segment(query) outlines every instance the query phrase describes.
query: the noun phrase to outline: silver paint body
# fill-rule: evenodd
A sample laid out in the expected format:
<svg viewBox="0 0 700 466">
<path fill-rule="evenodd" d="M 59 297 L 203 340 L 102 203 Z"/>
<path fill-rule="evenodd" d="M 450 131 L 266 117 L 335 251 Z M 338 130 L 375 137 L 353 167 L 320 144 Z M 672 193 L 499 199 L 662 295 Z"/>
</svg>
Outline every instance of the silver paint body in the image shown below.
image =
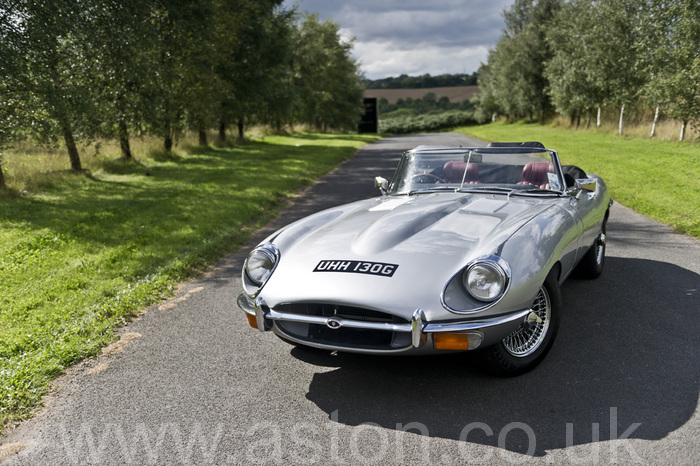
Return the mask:
<svg viewBox="0 0 700 466">
<path fill-rule="evenodd" d="M 422 345 L 386 350 L 319 344 L 290 337 L 275 323 L 270 327 L 276 334 L 297 343 L 337 350 L 367 353 L 420 353 L 433 352 L 430 330 L 448 332 L 468 328 L 476 330 L 483 338 L 482 347 L 496 343 L 518 327 L 550 271 L 559 264 L 559 282 L 563 282 L 597 238 L 610 202 L 610 196 L 602 179 L 588 174 L 588 179 L 595 182 L 595 192 L 578 191 L 544 195 L 517 196 L 491 192 L 445 192 L 387 195 L 325 210 L 291 224 L 265 239 L 278 247 L 280 258 L 276 268 L 263 288 L 240 296 L 239 307 L 254 315 L 256 299 L 271 311 L 288 303 L 325 303 L 350 306 L 384 312 L 411 321 L 417 309 L 423 312 L 423 325 L 432 324 Z M 497 303 L 487 304 L 471 298 L 461 285 L 460 275 L 465 266 L 474 259 L 495 254 L 508 264 L 511 275 L 507 291 Z M 313 272 L 318 263 L 328 261 L 364 261 L 399 265 L 392 277 L 354 273 L 325 273 Z M 555 152 L 556 173 L 562 173 Z M 519 317 L 508 322 L 507 316 Z"/>
</svg>

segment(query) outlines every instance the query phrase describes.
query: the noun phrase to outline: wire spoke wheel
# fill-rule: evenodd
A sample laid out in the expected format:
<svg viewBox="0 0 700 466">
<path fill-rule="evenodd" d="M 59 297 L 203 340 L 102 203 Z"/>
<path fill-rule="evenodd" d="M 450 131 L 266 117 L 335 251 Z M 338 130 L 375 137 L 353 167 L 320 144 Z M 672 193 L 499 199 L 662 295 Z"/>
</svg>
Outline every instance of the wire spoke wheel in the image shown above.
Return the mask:
<svg viewBox="0 0 700 466">
<path fill-rule="evenodd" d="M 544 286 L 542 286 L 531 308 L 531 313 L 526 322 L 523 323 L 520 328 L 509 335 L 502 341 L 503 345 L 507 352 L 516 357 L 524 357 L 528 356 L 537 350 L 546 338 L 550 324 L 552 308 L 549 296 Z"/>
</svg>

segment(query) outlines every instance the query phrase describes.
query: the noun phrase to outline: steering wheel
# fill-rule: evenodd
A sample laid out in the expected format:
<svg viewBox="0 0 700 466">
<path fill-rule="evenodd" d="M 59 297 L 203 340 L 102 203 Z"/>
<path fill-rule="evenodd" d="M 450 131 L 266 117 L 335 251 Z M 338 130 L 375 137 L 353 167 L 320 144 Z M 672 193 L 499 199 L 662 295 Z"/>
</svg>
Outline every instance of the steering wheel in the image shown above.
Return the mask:
<svg viewBox="0 0 700 466">
<path fill-rule="evenodd" d="M 412 182 L 413 181 L 420 177 L 429 177 L 435 180 L 436 182 L 441 183 L 445 183 L 445 180 L 441 178 L 436 175 L 429 173 L 422 173 L 420 174 L 416 174 L 411 177 Z M 417 181 L 415 182 L 422 183 L 428 183 L 431 181 Z"/>
</svg>

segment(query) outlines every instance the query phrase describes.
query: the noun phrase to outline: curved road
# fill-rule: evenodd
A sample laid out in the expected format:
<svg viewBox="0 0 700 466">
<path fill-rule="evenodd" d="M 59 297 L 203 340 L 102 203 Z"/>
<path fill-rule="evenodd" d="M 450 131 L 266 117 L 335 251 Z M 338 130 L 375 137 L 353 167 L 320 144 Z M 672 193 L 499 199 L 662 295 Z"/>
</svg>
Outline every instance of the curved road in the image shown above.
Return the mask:
<svg viewBox="0 0 700 466">
<path fill-rule="evenodd" d="M 614 462 L 629 463 L 700 464 L 700 414 L 698 408 L 700 364 L 700 243 L 615 204 L 608 227 L 608 256 L 602 277 L 595 281 L 569 280 L 562 288 L 565 310 L 558 338 L 547 359 L 535 370 L 516 379 L 495 379 L 483 371 L 472 354 L 459 354 L 445 357 L 381 358 L 296 349 L 269 334 L 263 335 L 249 328 L 234 302 L 240 291 L 239 269 L 248 250 L 275 228 L 322 208 L 376 195 L 372 182 L 374 175 L 390 177 L 402 151 L 423 143 L 482 144 L 459 134 L 432 134 L 387 138 L 368 146 L 312 187 L 239 252 L 231 255 L 203 278 L 183 285 L 177 297 L 153 308 L 122 330 L 122 342 L 108 348 L 103 356 L 80 364 L 59 379 L 43 413 L 0 439 L 0 459 L 5 464 L 136 464 L 367 463 L 407 464 L 484 462 L 587 463 Z"/>
</svg>

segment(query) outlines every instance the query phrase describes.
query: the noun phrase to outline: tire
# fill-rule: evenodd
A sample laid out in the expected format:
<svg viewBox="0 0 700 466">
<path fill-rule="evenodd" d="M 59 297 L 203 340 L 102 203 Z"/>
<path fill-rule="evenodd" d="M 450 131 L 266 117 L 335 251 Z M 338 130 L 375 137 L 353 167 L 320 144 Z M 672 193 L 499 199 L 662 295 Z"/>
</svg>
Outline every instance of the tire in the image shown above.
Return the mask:
<svg viewBox="0 0 700 466">
<path fill-rule="evenodd" d="M 594 279 L 599 277 L 602 273 L 605 261 L 606 243 L 606 221 L 604 221 L 602 225 L 601 230 L 594 243 L 589 249 L 581 260 L 576 269 L 576 272 L 579 277 L 589 279 Z"/>
<path fill-rule="evenodd" d="M 509 335 L 497 344 L 485 349 L 488 366 L 496 375 L 509 377 L 523 374 L 535 368 L 544 358 L 550 349 L 556 337 L 561 317 L 561 295 L 556 275 L 551 272 L 540 288 L 539 292 L 531 308 L 537 319 L 530 323 L 524 321 L 519 329 Z"/>
</svg>

